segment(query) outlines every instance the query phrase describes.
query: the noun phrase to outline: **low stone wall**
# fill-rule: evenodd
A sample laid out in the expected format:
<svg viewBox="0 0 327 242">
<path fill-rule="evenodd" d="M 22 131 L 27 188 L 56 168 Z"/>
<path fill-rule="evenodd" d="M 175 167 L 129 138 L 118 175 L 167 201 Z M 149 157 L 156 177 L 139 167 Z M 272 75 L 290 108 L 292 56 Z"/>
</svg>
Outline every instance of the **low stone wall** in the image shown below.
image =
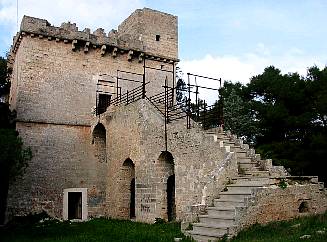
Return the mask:
<svg viewBox="0 0 327 242">
<path fill-rule="evenodd" d="M 327 195 L 322 183 L 298 182 L 293 182 L 293 185 L 286 185 L 288 184 L 287 180 L 280 180 L 285 184 L 285 188 L 275 185 L 263 188 L 256 193 L 256 196 L 247 200 L 247 204 L 248 208 L 239 208 L 237 211 L 237 215 L 239 223 L 238 229 L 240 230 L 256 223 L 265 224 L 269 222 L 283 220 L 287 220 L 302 216 L 318 214 L 324 213 L 327 209 Z"/>
</svg>

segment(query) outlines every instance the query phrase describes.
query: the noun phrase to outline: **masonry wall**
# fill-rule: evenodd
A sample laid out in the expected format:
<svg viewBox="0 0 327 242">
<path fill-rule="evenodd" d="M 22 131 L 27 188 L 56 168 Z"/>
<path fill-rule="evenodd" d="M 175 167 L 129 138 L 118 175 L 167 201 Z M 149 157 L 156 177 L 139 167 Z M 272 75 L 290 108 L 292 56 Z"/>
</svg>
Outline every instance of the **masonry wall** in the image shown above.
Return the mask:
<svg viewBox="0 0 327 242">
<path fill-rule="evenodd" d="M 141 140 L 139 126 L 139 111 L 138 113 L 133 104 L 125 106 L 119 111 L 113 111 L 102 116 L 99 121 L 105 126 L 107 133 L 107 153 L 108 171 L 106 179 L 105 178 L 107 195 L 106 202 L 108 204 L 107 211 L 110 216 L 127 219 L 129 218 L 129 211 L 126 210 L 126 204 L 125 200 L 127 199 L 125 190 L 126 184 L 130 182 L 131 175 L 127 175 L 126 168 L 124 165 L 125 159 L 130 159 L 133 163 L 135 167 L 135 177 L 138 178 L 138 168 L 142 163 L 142 159 L 140 146 Z"/>
<path fill-rule="evenodd" d="M 287 220 L 302 216 L 313 214 L 319 214 L 324 213 L 327 209 L 327 199 L 326 192 L 322 184 L 312 184 L 308 183 L 306 184 L 288 185 L 285 189 L 275 186 L 267 187 L 258 192 L 255 197 L 248 200 L 249 207 L 243 212 L 241 208 L 237 213 L 240 219 L 240 229 L 247 227 L 256 223 L 264 224 L 269 222 L 281 220 Z M 300 209 L 301 203 L 305 204 L 304 208 Z"/>
<path fill-rule="evenodd" d="M 158 217 L 167 219 L 167 200 L 166 196 L 167 184 L 167 180 L 170 175 L 175 174 L 175 194 L 176 216 L 177 220 L 193 220 L 193 215 L 192 206 L 195 204 L 200 204 L 202 199 L 202 191 L 207 182 L 206 177 L 209 172 L 215 167 L 221 165 L 224 159 L 224 153 L 212 139 L 204 135 L 200 128 L 194 128 L 187 131 L 185 120 L 169 124 L 168 135 L 168 150 L 173 156 L 173 167 L 165 161 L 159 158 L 162 153 L 165 149 L 164 132 L 164 120 L 161 114 L 146 100 L 140 100 L 138 102 L 111 110 L 104 115 L 102 119 L 105 124 L 107 129 L 109 166 L 108 189 L 112 191 L 112 196 L 108 193 L 108 204 L 116 204 L 116 207 L 108 208 L 116 217 L 121 212 L 116 210 L 120 203 L 120 199 L 115 195 L 119 193 L 119 182 L 124 178 L 119 178 L 119 172 L 125 159 L 129 158 L 134 162 L 135 166 L 136 198 L 136 219 L 140 221 L 153 222 Z M 226 176 L 221 178 L 226 181 Z M 128 216 L 120 214 L 121 217 Z"/>
<path fill-rule="evenodd" d="M 73 48 L 72 40 L 62 37 L 75 30 L 60 29 L 60 39 L 46 35 L 55 32 L 55 27 L 50 27 L 54 31 L 42 35 L 27 33 L 19 37 L 19 45 L 13 55 L 13 72 L 11 76 L 12 83 L 10 101 L 11 109 L 17 110 L 17 128 L 25 145 L 32 147 L 33 158 L 25 175 L 17 180 L 17 183 L 10 187 L 8 199 L 8 215 L 20 215 L 45 210 L 54 216 L 62 218 L 62 203 L 63 188 L 87 188 L 89 211 L 90 216 L 108 215 L 120 217 L 126 216 L 113 202 L 119 193 L 119 187 L 115 187 L 113 178 L 121 179 L 116 174 L 115 163 L 98 162 L 92 138 L 92 130 L 98 120 L 94 113 L 96 98 L 97 83 L 101 80 L 110 81 L 115 85 L 118 77 L 137 80 L 138 82 L 119 81 L 122 93 L 142 85 L 142 77 L 126 73 L 117 73 L 118 70 L 144 74 L 144 63 L 135 56 L 129 60 L 128 50 L 120 49 L 115 57 L 108 51 L 103 56 L 100 46 L 91 46 L 87 52 L 84 51 L 84 42 L 80 42 Z M 150 82 L 147 86 L 147 97 L 162 91 L 166 75 L 171 87 L 173 83 L 173 74 L 152 69 L 174 70 L 174 64 L 161 60 L 151 59 L 145 61 L 146 69 L 146 82 Z M 107 156 L 112 156 L 111 150 L 120 148 L 110 146 L 110 132 L 107 139 L 110 147 Z M 121 165 L 124 158 L 112 158 Z M 48 29 L 47 24 L 43 21 L 41 27 Z M 125 118 L 127 124 L 130 116 L 129 112 Z M 115 87 L 105 91 L 116 92 Z M 111 132 L 115 132 L 116 127 L 111 127 Z M 133 152 L 140 148 L 135 146 Z"/>
<path fill-rule="evenodd" d="M 142 9 L 138 9 L 133 13 L 124 21 L 119 25 L 118 29 L 118 33 L 121 35 L 127 34 L 132 36 L 137 39 L 143 41 L 144 45 L 145 51 L 151 53 L 155 53 L 161 56 L 167 56 L 173 58 L 178 58 L 178 28 L 177 17 L 166 13 L 164 13 L 146 8 Z M 156 39 L 156 35 L 160 36 L 159 40 Z"/>
<path fill-rule="evenodd" d="M 34 158 L 30 161 L 23 178 L 18 179 L 10 188 L 8 196 L 8 216 L 17 215 L 25 215 L 32 212 L 40 212 L 43 210 L 55 217 L 62 218 L 63 208 L 63 190 L 67 188 L 87 188 L 88 192 L 88 206 L 89 216 L 97 216 L 100 214 L 105 214 L 106 208 L 106 192 L 107 163 L 100 163 L 94 155 L 96 149 L 91 144 L 91 131 L 89 126 L 77 126 L 27 123 L 17 122 L 17 129 L 25 145 L 31 148 Z"/>
</svg>

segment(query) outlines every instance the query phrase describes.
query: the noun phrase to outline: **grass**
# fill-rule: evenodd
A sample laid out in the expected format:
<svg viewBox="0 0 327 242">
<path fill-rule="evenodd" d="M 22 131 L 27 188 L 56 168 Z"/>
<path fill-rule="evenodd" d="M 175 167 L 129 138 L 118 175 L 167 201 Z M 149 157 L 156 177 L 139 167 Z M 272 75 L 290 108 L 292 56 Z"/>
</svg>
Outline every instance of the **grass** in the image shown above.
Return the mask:
<svg viewBox="0 0 327 242">
<path fill-rule="evenodd" d="M 327 211 L 325 214 L 314 216 L 307 217 L 303 217 L 287 221 L 273 222 L 266 225 L 261 225 L 257 224 L 241 232 L 234 238 L 229 242 L 297 242 L 301 241 L 308 242 L 327 242 Z M 299 238 L 304 235 L 311 235 L 311 237 L 307 239 L 301 239 Z M 326 231 L 321 234 L 316 231 Z"/>
<path fill-rule="evenodd" d="M 64 242 L 76 241 L 80 242 L 87 241 L 122 241 L 126 242 L 149 241 L 174 241 L 175 237 L 184 238 L 180 241 L 192 241 L 191 239 L 187 238 L 181 233 L 180 226 L 178 223 L 171 223 L 149 224 L 121 220 L 100 218 L 91 220 L 86 222 L 62 222 L 55 220 L 46 220 L 43 222 L 36 222 L 33 217 L 22 221 L 16 221 L 8 226 L 0 229 L 0 241 L 2 242 L 11 241 L 9 242 L 22 241 L 26 242 L 35 241 L 47 242 L 50 241 L 66 241 Z"/>
<path fill-rule="evenodd" d="M 100 218 L 91 220 L 86 222 L 71 222 L 67 221 L 63 222 L 49 219 L 43 215 L 36 215 L 17 219 L 5 227 L 0 228 L 0 241 L 5 242 L 9 241 L 13 242 L 20 241 L 28 242 L 33 241 L 66 241 L 117 241 L 132 242 L 144 241 L 148 242 L 155 241 L 174 241 L 175 237 L 184 238 L 180 241 L 193 241 L 189 238 L 187 238 L 180 232 L 180 225 L 177 223 L 165 223 L 159 220 L 157 224 L 148 224 L 121 220 Z M 257 224 L 241 232 L 229 242 L 296 242 L 300 241 L 309 242 L 327 242 L 327 213 L 315 216 L 298 218 L 293 220 L 270 223 L 266 225 L 261 225 Z M 299 239 L 304 235 L 311 235 L 310 239 Z M 317 233 L 317 231 L 325 231 L 325 233 Z"/>
</svg>

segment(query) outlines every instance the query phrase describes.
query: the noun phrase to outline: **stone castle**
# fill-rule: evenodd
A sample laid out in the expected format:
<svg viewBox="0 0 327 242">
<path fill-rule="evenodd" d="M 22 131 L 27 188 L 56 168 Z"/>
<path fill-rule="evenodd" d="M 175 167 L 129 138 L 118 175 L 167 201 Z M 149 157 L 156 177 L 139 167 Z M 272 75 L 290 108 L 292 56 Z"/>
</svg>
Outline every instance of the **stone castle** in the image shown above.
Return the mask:
<svg viewBox="0 0 327 242">
<path fill-rule="evenodd" d="M 106 34 L 101 28 L 91 33 L 90 29 L 78 30 L 76 24 L 64 23 L 59 27 L 52 26 L 46 20 L 24 16 L 19 32 L 15 38 L 9 57 L 9 64 L 11 84 L 10 107 L 17 112 L 16 127 L 25 145 L 31 147 L 33 155 L 25 174 L 10 187 L 7 205 L 7 217 L 45 211 L 55 218 L 85 220 L 89 218 L 102 216 L 148 222 L 152 223 L 157 218 L 187 222 L 198 221 L 188 233 L 200 241 L 216 239 L 227 233 L 233 235 L 242 228 L 252 224 L 292 218 L 297 216 L 324 212 L 327 208 L 326 192 L 317 177 L 290 177 L 283 167 L 272 166 L 271 160 L 264 160 L 237 137 L 219 128 L 205 130 L 186 114 L 173 121 L 166 118 L 172 107 L 183 113 L 182 109 L 176 108 L 174 93 L 176 65 L 178 61 L 178 25 L 176 16 L 145 8 L 135 11 L 115 29 Z M 172 103 L 168 105 L 168 87 L 172 90 L 169 94 Z M 279 188 L 281 183 L 286 184 L 285 189 Z"/>
</svg>

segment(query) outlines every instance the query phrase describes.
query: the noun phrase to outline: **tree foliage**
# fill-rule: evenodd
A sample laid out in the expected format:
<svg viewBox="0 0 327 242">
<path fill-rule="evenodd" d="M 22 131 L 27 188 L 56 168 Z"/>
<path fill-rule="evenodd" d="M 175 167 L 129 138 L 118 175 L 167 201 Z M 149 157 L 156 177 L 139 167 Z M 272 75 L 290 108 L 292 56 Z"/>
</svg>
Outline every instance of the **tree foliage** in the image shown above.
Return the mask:
<svg viewBox="0 0 327 242">
<path fill-rule="evenodd" d="M 2 178 L 0 179 L 5 179 L 10 182 L 14 181 L 16 177 L 22 175 L 24 171 L 27 166 L 27 161 L 31 159 L 32 154 L 30 148 L 23 148 L 23 143 L 20 137 L 18 137 L 18 133 L 13 129 L 0 129 L 0 151 L 1 149 L 0 158 L 0 165 L 1 169 L 0 173 Z"/>
<path fill-rule="evenodd" d="M 255 121 L 251 116 L 251 112 L 248 112 L 248 104 L 238 95 L 236 90 L 232 89 L 229 94 L 225 96 L 224 101 L 224 121 L 225 119 L 224 125 L 225 129 L 234 131 L 232 132 L 242 138 L 248 143 L 253 144 L 255 141 L 255 137 L 252 135 L 258 133 L 257 127 Z"/>
<path fill-rule="evenodd" d="M 227 83 L 224 87 L 224 100 L 225 120 L 226 128 L 252 142 L 253 146 L 266 158 L 272 158 L 275 164 L 283 165 L 291 169 L 292 174 L 297 175 L 318 175 L 325 181 L 327 181 L 327 175 L 324 171 L 327 153 L 327 67 L 321 70 L 315 66 L 309 68 L 307 76 L 301 77 L 296 73 L 282 74 L 280 70 L 272 66 L 266 68 L 262 74 L 252 77 L 250 83 L 246 85 Z"/>
<path fill-rule="evenodd" d="M 7 59 L 3 57 L 0 56 L 0 96 L 9 92 L 10 83 L 9 82 L 7 79 Z"/>
<path fill-rule="evenodd" d="M 176 86 L 176 100 L 178 104 L 185 104 L 187 100 L 186 94 L 187 90 L 187 87 L 185 82 L 183 79 L 183 73 L 181 69 L 177 66 L 176 69 L 176 81 L 177 79 Z"/>
<path fill-rule="evenodd" d="M 3 222 L 7 195 L 9 184 L 15 180 L 19 176 L 23 174 L 27 166 L 27 162 L 32 158 L 32 154 L 30 149 L 24 147 L 21 139 L 18 135 L 18 133 L 15 129 L 15 125 L 14 120 L 15 116 L 15 112 L 10 111 L 8 103 L 0 103 L 0 224 Z M 10 84 L 7 79 L 7 70 L 6 59 L 0 57 L 0 95 L 8 93 Z"/>
</svg>

